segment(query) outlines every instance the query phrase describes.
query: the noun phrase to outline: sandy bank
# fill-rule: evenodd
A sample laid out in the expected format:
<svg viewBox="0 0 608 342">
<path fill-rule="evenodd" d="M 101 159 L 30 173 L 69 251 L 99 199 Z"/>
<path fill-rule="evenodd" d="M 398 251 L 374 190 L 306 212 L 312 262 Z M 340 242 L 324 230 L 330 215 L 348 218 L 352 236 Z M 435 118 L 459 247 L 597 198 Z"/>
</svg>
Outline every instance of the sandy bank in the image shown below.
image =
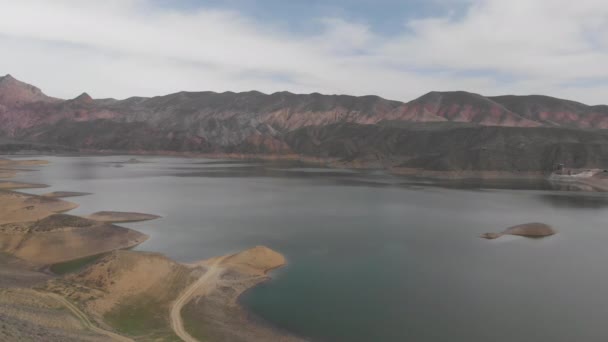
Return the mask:
<svg viewBox="0 0 608 342">
<path fill-rule="evenodd" d="M 121 333 L 136 339 L 147 336 L 163 339 L 176 334 L 185 341 L 207 340 L 252 341 L 295 341 L 296 339 L 250 322 L 245 312 L 237 305 L 237 298 L 242 292 L 263 281 L 268 279 L 267 272 L 284 264 L 286 259 L 282 255 L 265 247 L 256 247 L 243 252 L 186 265 L 175 262 L 160 254 L 122 250 L 113 252 L 97 261 L 78 273 L 56 279 L 48 283 L 46 290 L 61 294 L 81 307 L 102 326 L 112 327 Z M 201 335 L 202 328 L 206 336 Z"/>
<path fill-rule="evenodd" d="M 12 178 L 16 176 L 19 171 L 25 171 L 18 168 L 22 167 L 46 165 L 49 162 L 41 160 L 16 160 L 4 159 L 0 158 L 0 179 Z M 36 188 L 43 188 L 47 185 L 4 181 L 0 181 L 0 189 L 11 190 L 19 189 Z"/>
<path fill-rule="evenodd" d="M 149 214 L 130 212 L 104 211 L 101 211 L 90 215 L 86 216 L 86 218 L 100 222 L 119 223 L 137 222 L 144 221 L 152 220 L 160 218 L 160 216 Z"/>
<path fill-rule="evenodd" d="M 58 214 L 77 208 L 76 204 L 52 197 L 27 194 L 6 190 L 0 190 L 0 252 L 8 254 L 28 262 L 43 265 L 75 259 L 123 248 L 130 248 L 146 240 L 147 236 L 133 230 L 105 223 L 70 215 Z M 25 165 L 34 165 L 45 164 L 40 161 L 28 161 L 24 160 L 13 163 L 7 160 L 0 160 L 4 166 Z"/>
<path fill-rule="evenodd" d="M 49 186 L 44 184 L 26 183 L 20 182 L 4 181 L 0 181 L 0 190 L 9 190 L 26 189 L 41 188 L 45 188 Z"/>
<path fill-rule="evenodd" d="M 11 159 L 4 159 L 0 158 L 0 167 L 5 168 L 5 167 L 12 168 L 32 166 L 36 166 L 45 165 L 49 164 L 49 162 L 45 160 L 33 160 Z"/>
<path fill-rule="evenodd" d="M 7 253 L 26 261 L 42 265 L 53 264 L 107 252 L 118 249 L 130 248 L 140 244 L 148 238 L 146 235 L 130 229 L 74 216 L 63 214 L 55 214 L 33 222 L 11 223 L 0 225 L 0 251 Z"/>
<path fill-rule="evenodd" d="M 11 178 L 15 176 L 16 175 L 16 171 L 8 169 L 0 169 L 0 179 L 5 178 Z"/>
<path fill-rule="evenodd" d="M 34 221 L 41 219 L 54 214 L 69 211 L 79 206 L 77 204 L 54 198 L 38 196 L 11 191 L 0 190 L 0 224 Z"/>
<path fill-rule="evenodd" d="M 219 268 L 222 272 L 215 272 L 213 277 L 200 285 L 199 290 L 192 293 L 191 299 L 181 310 L 183 318 L 183 324 L 190 335 L 199 340 L 258 341 L 302 341 L 298 337 L 276 330 L 270 327 L 251 320 L 248 313 L 238 303 L 238 298 L 246 291 L 260 283 L 269 280 L 268 272 L 286 264 L 284 256 L 266 247 L 259 246 L 239 253 L 206 260 L 196 264 L 210 267 Z"/>
<path fill-rule="evenodd" d="M 62 198 L 75 197 L 91 195 L 91 193 L 81 192 L 60 191 L 57 191 L 53 192 L 47 193 L 40 195 L 44 197 L 58 198 Z"/>
</svg>

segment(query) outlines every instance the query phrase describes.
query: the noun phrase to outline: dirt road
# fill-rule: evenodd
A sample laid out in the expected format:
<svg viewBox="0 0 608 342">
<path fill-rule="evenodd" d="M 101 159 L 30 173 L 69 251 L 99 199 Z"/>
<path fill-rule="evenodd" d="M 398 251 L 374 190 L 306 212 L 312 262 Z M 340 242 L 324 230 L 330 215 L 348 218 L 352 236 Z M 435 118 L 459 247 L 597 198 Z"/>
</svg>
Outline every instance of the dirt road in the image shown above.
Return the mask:
<svg viewBox="0 0 608 342">
<path fill-rule="evenodd" d="M 134 342 L 134 340 L 100 328 L 94 325 L 82 311 L 63 297 L 53 293 L 43 292 L 38 292 L 47 297 L 51 298 L 60 303 L 76 316 L 81 322 L 85 327 L 96 333 L 104 335 L 108 337 L 113 341 L 124 342 Z"/>
<path fill-rule="evenodd" d="M 209 265 L 205 273 L 194 283 L 180 294 L 180 295 L 173 304 L 171 308 L 170 315 L 171 325 L 176 335 L 186 342 L 199 342 L 199 341 L 187 333 L 184 327 L 181 315 L 181 311 L 184 305 L 186 305 L 196 292 L 197 295 L 204 295 L 210 292 L 216 285 L 224 269 L 219 264 L 227 257 L 221 257 L 212 261 Z"/>
</svg>

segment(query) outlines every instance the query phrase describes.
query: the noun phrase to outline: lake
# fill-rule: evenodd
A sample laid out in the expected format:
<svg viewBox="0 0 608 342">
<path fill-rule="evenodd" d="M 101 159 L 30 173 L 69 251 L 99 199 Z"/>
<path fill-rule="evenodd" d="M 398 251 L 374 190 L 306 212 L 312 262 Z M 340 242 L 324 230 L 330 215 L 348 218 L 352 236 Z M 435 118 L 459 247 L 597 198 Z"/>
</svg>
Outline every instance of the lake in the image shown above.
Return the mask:
<svg viewBox="0 0 608 342">
<path fill-rule="evenodd" d="M 145 163 L 120 164 L 130 156 L 51 157 L 51 164 L 19 175 L 15 180 L 50 184 L 51 188 L 26 190 L 32 193 L 67 191 L 89 192 L 93 195 L 67 199 L 81 205 L 73 214 L 87 214 L 103 210 L 134 211 L 162 215 L 159 220 L 124 225 L 148 234 L 151 238 L 137 249 L 159 252 L 177 260 L 187 262 L 230 253 L 263 244 L 286 255 L 289 265 L 272 273 L 273 280 L 246 292 L 241 301 L 254 317 L 279 328 L 319 341 L 607 341 L 608 337 L 608 200 L 607 194 L 568 191 L 544 182 L 444 182 L 416 181 L 371 170 L 324 169 L 291 163 L 269 163 L 161 157 L 136 157 Z M 553 225 L 560 233 L 545 239 L 506 237 L 491 241 L 478 238 L 484 232 L 498 232 L 512 225 L 537 221 Z"/>
</svg>

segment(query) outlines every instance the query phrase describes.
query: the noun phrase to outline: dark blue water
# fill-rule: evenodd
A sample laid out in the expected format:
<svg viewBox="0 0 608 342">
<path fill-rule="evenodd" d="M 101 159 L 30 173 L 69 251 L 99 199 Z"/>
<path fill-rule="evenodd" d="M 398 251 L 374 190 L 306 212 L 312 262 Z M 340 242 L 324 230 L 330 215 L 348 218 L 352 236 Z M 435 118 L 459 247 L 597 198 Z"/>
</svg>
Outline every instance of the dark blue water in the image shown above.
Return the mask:
<svg viewBox="0 0 608 342">
<path fill-rule="evenodd" d="M 52 188 L 32 192 L 63 190 L 90 192 L 94 195 L 69 199 L 82 205 L 74 213 L 86 214 L 101 210 L 138 211 L 162 215 L 163 219 L 128 225 L 152 236 L 138 249 L 161 252 L 180 261 L 190 261 L 233 252 L 263 244 L 285 254 L 290 265 L 273 273 L 273 280 L 248 292 L 241 301 L 257 316 L 279 327 L 318 341 L 608 341 L 608 229 L 608 199 L 605 194 L 565 191 L 544 182 L 467 182 L 436 184 L 409 180 L 373 171 L 330 170 L 290 164 L 268 164 L 176 158 L 139 158 L 148 163 L 118 164 L 131 157 L 108 157 L 47 157 L 53 164 L 19 176 L 19 180 L 52 184 Z M 552 224 L 560 234 L 542 240 L 508 237 L 490 241 L 477 238 L 483 232 L 498 232 L 509 226 L 534 221 Z"/>
</svg>

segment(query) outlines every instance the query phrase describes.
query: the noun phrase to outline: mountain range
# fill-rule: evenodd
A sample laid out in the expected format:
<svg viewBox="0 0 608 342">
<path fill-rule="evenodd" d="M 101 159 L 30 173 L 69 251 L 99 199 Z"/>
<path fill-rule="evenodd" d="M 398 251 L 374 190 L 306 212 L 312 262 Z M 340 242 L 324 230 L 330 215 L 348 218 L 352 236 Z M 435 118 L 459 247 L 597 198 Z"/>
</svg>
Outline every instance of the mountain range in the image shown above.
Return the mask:
<svg viewBox="0 0 608 342">
<path fill-rule="evenodd" d="M 367 166 L 379 166 L 391 168 L 414 168 L 444 171 L 548 171 L 558 162 L 577 167 L 604 167 L 608 160 L 608 105 L 589 106 L 581 103 L 541 95 L 488 97 L 463 91 L 447 92 L 431 92 L 407 103 L 389 100 L 376 96 L 360 96 L 310 94 L 243 92 L 182 92 L 156 97 L 133 97 L 122 100 L 110 99 L 94 99 L 86 93 L 67 100 L 47 96 L 38 88 L 7 75 L 0 78 L 0 140 L 48 146 L 61 146 L 92 151 L 151 152 L 161 153 L 172 152 L 282 156 L 298 156 L 331 160 Z"/>
</svg>

